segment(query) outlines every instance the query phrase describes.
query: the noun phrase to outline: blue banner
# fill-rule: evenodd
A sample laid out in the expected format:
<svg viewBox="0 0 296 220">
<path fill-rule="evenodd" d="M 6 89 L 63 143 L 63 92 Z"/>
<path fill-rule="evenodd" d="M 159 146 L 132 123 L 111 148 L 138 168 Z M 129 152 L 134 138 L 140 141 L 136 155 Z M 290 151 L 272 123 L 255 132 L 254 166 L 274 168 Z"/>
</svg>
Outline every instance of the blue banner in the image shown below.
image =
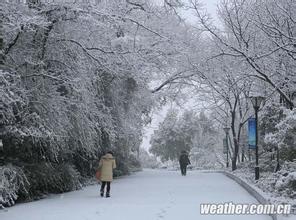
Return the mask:
<svg viewBox="0 0 296 220">
<path fill-rule="evenodd" d="M 249 149 L 256 149 L 256 119 L 254 118 L 249 118 L 248 121 L 248 137 Z"/>
</svg>

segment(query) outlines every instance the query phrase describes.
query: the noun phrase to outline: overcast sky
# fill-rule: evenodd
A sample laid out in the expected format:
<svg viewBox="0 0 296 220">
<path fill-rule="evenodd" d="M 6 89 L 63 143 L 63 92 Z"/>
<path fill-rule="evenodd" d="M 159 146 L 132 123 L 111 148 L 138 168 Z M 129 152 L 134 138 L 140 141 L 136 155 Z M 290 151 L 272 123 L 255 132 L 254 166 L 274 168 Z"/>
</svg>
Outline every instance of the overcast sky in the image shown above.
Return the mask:
<svg viewBox="0 0 296 220">
<path fill-rule="evenodd" d="M 217 5 L 220 0 L 202 0 L 200 1 L 204 3 L 207 10 L 212 16 L 215 20 L 218 20 L 217 15 Z"/>
<path fill-rule="evenodd" d="M 216 22 L 218 22 L 217 11 L 217 5 L 220 0 L 199 0 L 204 6 L 207 11 L 211 16 L 214 20 Z M 186 19 L 186 20 L 190 22 L 190 21 L 194 20 L 194 15 L 193 17 L 192 12 L 188 11 L 184 11 L 184 13 L 183 14 Z"/>
</svg>

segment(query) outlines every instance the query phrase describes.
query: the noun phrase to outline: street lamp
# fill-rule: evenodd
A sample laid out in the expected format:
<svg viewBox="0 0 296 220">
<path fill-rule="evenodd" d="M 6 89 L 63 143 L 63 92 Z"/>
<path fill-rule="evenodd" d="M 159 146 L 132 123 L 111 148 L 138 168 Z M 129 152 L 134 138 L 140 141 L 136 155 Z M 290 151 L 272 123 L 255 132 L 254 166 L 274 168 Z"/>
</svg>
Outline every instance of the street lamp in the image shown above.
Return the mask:
<svg viewBox="0 0 296 220">
<path fill-rule="evenodd" d="M 259 178 L 259 166 L 258 149 L 258 112 L 262 102 L 266 99 L 265 98 L 261 96 L 252 96 L 254 97 L 250 97 L 253 107 L 255 111 L 256 130 L 255 150 L 256 150 L 255 154 L 256 158 L 255 175 L 255 180 L 258 180 Z"/>
<path fill-rule="evenodd" d="M 226 140 L 225 138 L 226 141 L 225 142 L 227 151 L 226 154 L 227 154 L 226 165 L 227 169 L 229 166 L 229 152 L 228 137 L 230 128 L 228 127 L 224 127 L 223 130 L 224 130 L 226 135 Z"/>
</svg>

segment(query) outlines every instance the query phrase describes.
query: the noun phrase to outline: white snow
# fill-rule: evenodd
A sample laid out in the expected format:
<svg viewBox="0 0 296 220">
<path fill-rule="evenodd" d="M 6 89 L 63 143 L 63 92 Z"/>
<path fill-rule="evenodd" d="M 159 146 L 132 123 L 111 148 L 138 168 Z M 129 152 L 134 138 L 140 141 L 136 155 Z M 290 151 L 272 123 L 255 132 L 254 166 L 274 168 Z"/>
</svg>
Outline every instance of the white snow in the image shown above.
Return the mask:
<svg viewBox="0 0 296 220">
<path fill-rule="evenodd" d="M 84 188 L 83 190 L 51 196 L 45 199 L 33 202 L 22 204 L 9 208 L 7 212 L 0 212 L 0 220 L 7 220 L 97 220 L 101 219 L 116 220 L 192 220 L 196 219 L 209 220 L 271 220 L 271 217 L 262 215 L 258 216 L 238 215 L 208 215 L 200 216 L 199 204 L 208 202 L 214 203 L 231 202 L 248 204 L 258 202 L 236 183 L 226 177 L 222 174 L 214 173 L 204 173 L 196 171 L 189 171 L 187 176 L 181 176 L 178 171 L 155 170 L 146 170 L 123 178 L 115 179 L 111 186 L 111 198 L 101 198 L 99 195 L 99 185 L 95 185 Z"/>
</svg>

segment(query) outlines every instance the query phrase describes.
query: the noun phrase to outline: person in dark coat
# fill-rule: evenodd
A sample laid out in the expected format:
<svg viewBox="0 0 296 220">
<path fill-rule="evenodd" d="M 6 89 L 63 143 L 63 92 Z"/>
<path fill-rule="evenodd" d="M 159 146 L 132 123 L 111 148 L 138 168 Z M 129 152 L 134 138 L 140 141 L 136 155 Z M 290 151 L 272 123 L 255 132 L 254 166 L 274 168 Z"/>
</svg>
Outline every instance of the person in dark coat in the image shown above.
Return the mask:
<svg viewBox="0 0 296 220">
<path fill-rule="evenodd" d="M 180 156 L 179 158 L 179 162 L 182 176 L 185 176 L 186 175 L 187 165 L 191 164 L 187 153 L 186 151 L 182 151 Z"/>
</svg>

